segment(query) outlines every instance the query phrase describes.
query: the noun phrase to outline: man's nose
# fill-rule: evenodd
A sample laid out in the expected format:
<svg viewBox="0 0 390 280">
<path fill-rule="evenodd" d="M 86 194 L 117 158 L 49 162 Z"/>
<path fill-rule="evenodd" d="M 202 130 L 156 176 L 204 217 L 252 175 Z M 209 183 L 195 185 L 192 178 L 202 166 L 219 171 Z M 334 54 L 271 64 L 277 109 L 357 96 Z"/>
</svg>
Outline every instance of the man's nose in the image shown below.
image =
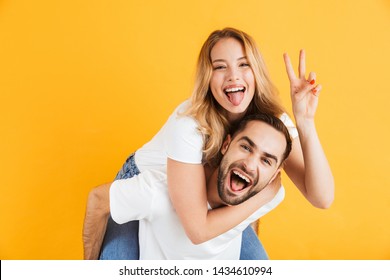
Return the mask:
<svg viewBox="0 0 390 280">
<path fill-rule="evenodd" d="M 257 169 L 258 165 L 258 161 L 255 156 L 251 155 L 252 156 L 248 156 L 244 161 L 244 165 L 246 169 L 246 171 L 250 173 L 254 173 Z"/>
</svg>

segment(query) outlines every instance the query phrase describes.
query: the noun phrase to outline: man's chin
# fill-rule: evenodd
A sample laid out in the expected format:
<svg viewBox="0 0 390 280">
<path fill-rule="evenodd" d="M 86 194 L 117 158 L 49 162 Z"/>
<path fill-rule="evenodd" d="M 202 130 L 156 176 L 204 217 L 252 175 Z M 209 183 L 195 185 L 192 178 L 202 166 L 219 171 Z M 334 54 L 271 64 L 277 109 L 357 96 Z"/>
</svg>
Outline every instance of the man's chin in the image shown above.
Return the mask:
<svg viewBox="0 0 390 280">
<path fill-rule="evenodd" d="M 245 188 L 241 190 L 233 190 L 231 186 L 228 184 L 224 184 L 224 188 L 218 189 L 219 195 L 220 198 L 225 205 L 233 206 L 236 205 L 240 204 L 245 201 L 251 196 L 250 194 L 251 188 Z"/>
<path fill-rule="evenodd" d="M 241 196 L 223 196 L 225 197 L 221 197 L 221 199 L 225 204 L 229 206 L 233 206 L 238 205 L 245 201 L 246 199 Z"/>
<path fill-rule="evenodd" d="M 225 193 L 221 199 L 226 205 L 235 206 L 233 205 L 238 205 L 246 201 L 252 197 L 257 193 L 249 190 L 244 192 L 239 195 L 235 194 L 230 194 L 230 195 Z"/>
</svg>

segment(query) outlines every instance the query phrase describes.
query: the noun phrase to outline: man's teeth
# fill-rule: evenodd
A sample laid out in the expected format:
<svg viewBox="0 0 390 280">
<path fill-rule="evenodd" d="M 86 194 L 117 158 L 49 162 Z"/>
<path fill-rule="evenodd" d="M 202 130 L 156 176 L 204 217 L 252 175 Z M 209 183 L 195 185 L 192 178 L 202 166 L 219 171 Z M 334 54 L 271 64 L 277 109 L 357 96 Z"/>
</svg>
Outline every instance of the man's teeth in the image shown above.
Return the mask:
<svg viewBox="0 0 390 280">
<path fill-rule="evenodd" d="M 249 178 L 243 175 L 237 171 L 234 170 L 233 173 L 238 176 L 244 180 L 248 183 L 250 183 L 250 182 Z"/>
<path fill-rule="evenodd" d="M 228 93 L 234 92 L 243 91 L 244 91 L 244 87 L 236 87 L 232 88 L 229 88 L 224 91 Z"/>
</svg>

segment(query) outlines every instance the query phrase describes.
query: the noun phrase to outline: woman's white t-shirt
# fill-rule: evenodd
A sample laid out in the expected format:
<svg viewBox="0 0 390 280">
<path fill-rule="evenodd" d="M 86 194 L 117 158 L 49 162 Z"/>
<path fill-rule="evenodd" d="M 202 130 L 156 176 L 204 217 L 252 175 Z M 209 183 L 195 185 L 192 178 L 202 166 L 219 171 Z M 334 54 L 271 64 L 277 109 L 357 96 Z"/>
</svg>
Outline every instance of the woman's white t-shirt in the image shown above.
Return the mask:
<svg viewBox="0 0 390 280">
<path fill-rule="evenodd" d="M 178 116 L 178 112 L 184 112 L 189 104 L 188 100 L 178 106 L 168 119 L 164 126 L 160 130 L 152 139 L 142 147 L 135 152 L 135 161 L 141 173 L 145 170 L 150 169 L 166 169 L 167 159 L 168 158 L 185 163 L 198 164 L 202 163 L 203 150 L 204 146 L 204 138 L 198 130 L 198 125 L 195 119 L 187 116 Z M 287 127 L 292 138 L 298 137 L 298 133 L 292 121 L 287 114 L 282 114 L 281 119 Z"/>
</svg>

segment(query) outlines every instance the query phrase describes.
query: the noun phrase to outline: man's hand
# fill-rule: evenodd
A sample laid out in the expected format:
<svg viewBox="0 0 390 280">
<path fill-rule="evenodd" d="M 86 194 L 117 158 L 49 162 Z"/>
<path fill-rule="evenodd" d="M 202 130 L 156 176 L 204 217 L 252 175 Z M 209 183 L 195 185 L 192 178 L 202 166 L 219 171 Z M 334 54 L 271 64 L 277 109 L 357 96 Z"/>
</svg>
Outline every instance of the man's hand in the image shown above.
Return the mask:
<svg viewBox="0 0 390 280">
<path fill-rule="evenodd" d="M 109 191 L 111 184 L 105 184 L 95 188 L 89 193 L 85 217 L 84 221 L 83 236 L 84 259 L 89 260 L 97 260 L 99 256 L 101 245 L 103 241 L 104 236 L 110 211 L 109 202 Z"/>
</svg>

